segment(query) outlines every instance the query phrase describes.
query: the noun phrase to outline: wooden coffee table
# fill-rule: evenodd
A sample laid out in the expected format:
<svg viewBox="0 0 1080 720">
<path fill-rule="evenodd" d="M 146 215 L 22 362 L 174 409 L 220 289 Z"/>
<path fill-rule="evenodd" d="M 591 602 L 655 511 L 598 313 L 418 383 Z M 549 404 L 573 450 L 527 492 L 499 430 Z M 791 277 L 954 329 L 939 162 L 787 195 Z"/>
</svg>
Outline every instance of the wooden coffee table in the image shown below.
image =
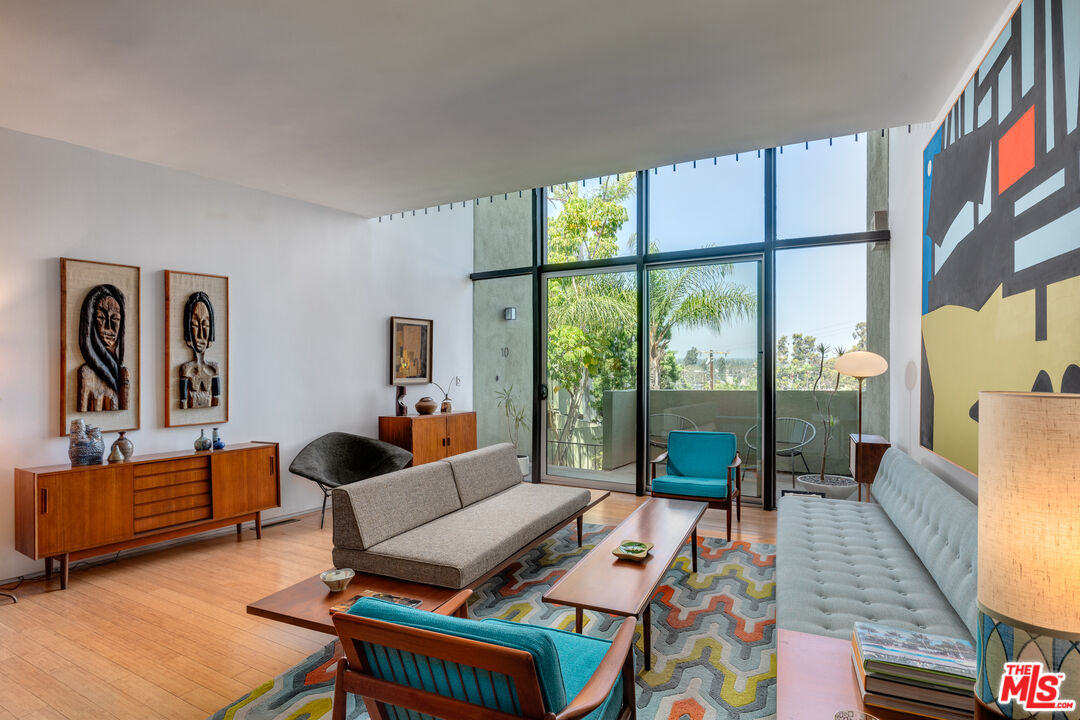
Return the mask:
<svg viewBox="0 0 1080 720">
<path fill-rule="evenodd" d="M 689 538 L 691 542 L 692 570 L 697 571 L 697 525 L 708 506 L 702 502 L 652 498 L 644 503 L 614 529 L 552 587 L 542 598 L 546 602 L 576 607 L 576 630 L 581 633 L 583 624 L 583 610 L 588 609 L 620 616 L 642 618 L 645 662 L 645 669 L 651 669 L 651 620 L 650 603 L 664 575 Z M 634 540 L 653 543 L 649 556 L 642 562 L 617 559 L 611 551 L 625 540 Z"/>
<path fill-rule="evenodd" d="M 246 609 L 249 614 L 336 636 L 336 631 L 329 611 L 331 607 L 367 590 L 421 600 L 420 609 L 431 611 L 436 609 L 458 594 L 460 590 L 427 585 L 381 576 L 359 573 L 351 580 L 349 587 L 340 592 L 331 593 L 317 575 L 283 589 L 248 605 Z"/>
</svg>

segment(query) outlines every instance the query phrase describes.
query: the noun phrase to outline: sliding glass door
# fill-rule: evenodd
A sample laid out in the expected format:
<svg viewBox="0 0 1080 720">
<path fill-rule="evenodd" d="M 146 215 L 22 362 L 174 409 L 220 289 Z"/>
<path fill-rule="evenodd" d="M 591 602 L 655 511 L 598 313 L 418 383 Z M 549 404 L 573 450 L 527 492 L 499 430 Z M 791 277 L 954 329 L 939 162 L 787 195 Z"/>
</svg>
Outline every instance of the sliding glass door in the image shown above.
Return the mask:
<svg viewBox="0 0 1080 720">
<path fill-rule="evenodd" d="M 731 432 L 737 436 L 736 445 L 744 461 L 744 497 L 759 497 L 761 444 L 761 320 L 760 303 L 761 261 L 756 258 L 727 262 L 701 263 L 659 267 L 647 270 L 649 346 L 648 453 L 650 461 L 665 451 L 669 432 L 678 430 Z"/>
<path fill-rule="evenodd" d="M 543 414 L 546 477 L 618 483 L 630 489 L 636 487 L 636 426 L 638 337 L 635 331 L 638 310 L 636 273 L 631 270 L 551 275 L 544 278 L 544 384 L 547 394 Z"/>
</svg>

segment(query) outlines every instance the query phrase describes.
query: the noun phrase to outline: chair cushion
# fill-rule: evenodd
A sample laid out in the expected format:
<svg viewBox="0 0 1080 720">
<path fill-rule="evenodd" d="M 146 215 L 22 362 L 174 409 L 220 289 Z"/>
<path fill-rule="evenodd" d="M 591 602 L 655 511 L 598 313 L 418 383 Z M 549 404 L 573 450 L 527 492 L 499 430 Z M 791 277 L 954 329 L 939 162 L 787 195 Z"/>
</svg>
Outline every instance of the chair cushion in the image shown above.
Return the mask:
<svg viewBox="0 0 1080 720">
<path fill-rule="evenodd" d="M 590 491 L 566 486 L 525 483 L 519 481 L 511 489 L 439 518 L 363 550 L 335 547 L 332 557 L 336 566 L 417 582 L 455 588 L 466 587 L 490 571 L 539 536 L 562 524 L 589 503 Z"/>
<path fill-rule="evenodd" d="M 611 644 L 609 641 L 552 628 L 542 628 L 554 640 L 561 664 L 565 692 L 569 702 L 575 698 L 598 668 Z M 622 706 L 623 680 L 621 675 L 602 704 L 586 716 L 582 720 L 615 720 L 618 716 Z M 503 623 L 514 624 L 500 620 L 488 620 L 487 623 Z"/>
<path fill-rule="evenodd" d="M 727 478 L 701 477 L 688 477 L 667 475 L 658 477 L 652 480 L 652 491 L 655 493 L 690 496 L 705 498 L 722 499 L 727 497 Z"/>
<path fill-rule="evenodd" d="M 544 629 L 521 623 L 480 621 L 431 613 L 373 598 L 360 598 L 348 612 L 353 615 L 507 647 L 527 652 L 533 656 L 538 675 L 542 697 L 547 710 L 557 712 L 567 705 L 568 699 L 559 649 L 554 637 Z M 415 677 L 415 663 L 402 663 L 414 676 L 410 678 L 412 686 L 422 685 L 423 679 Z M 365 650 L 372 665 L 377 666 L 374 648 L 365 642 Z M 461 689 L 452 696 L 463 700 Z M 382 667 L 383 671 L 392 677 L 390 667 Z M 574 664 L 575 673 L 579 668 Z M 480 683 L 482 688 L 488 683 Z"/>
<path fill-rule="evenodd" d="M 435 462 L 394 472 L 335 489 L 333 495 L 335 512 L 334 535 L 335 547 L 358 549 L 368 548 L 460 509 L 461 505 L 450 466 L 442 462 Z M 348 516 L 350 509 L 353 522 L 338 522 L 339 516 Z"/>
<path fill-rule="evenodd" d="M 872 495 L 914 551 L 974 637 L 977 626 L 977 537 L 978 515 L 976 506 L 912 458 L 898 449 L 891 448 L 886 451 L 871 489 Z"/>
<path fill-rule="evenodd" d="M 667 468 L 668 474 L 686 477 L 726 478 L 728 467 L 735 459 L 737 438 L 733 433 L 692 431 L 672 431 L 668 436 L 668 453 Z"/>
<path fill-rule="evenodd" d="M 515 448 L 507 442 L 491 446 L 449 457 L 446 462 L 452 467 L 461 505 L 465 507 L 522 483 L 522 475 Z"/>
<path fill-rule="evenodd" d="M 788 495 L 779 501 L 776 568 L 777 627 L 850 640 L 855 621 L 878 622 L 899 628 L 970 639 L 968 629 L 881 506 L 875 504 Z"/>
</svg>

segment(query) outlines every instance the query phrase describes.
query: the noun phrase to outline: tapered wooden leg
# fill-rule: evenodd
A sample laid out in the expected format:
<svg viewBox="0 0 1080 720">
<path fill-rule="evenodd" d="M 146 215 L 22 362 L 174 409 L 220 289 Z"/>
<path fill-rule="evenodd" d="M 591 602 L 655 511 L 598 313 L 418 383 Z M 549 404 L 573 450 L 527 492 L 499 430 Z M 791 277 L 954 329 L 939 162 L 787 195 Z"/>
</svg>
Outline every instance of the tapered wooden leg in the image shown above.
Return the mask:
<svg viewBox="0 0 1080 720">
<path fill-rule="evenodd" d="M 577 527 L 578 543 L 579 548 L 583 546 L 583 516 L 579 515 L 576 520 Z"/>
<path fill-rule="evenodd" d="M 236 527 L 236 533 L 239 539 L 242 533 L 242 523 L 237 523 L 235 527 Z"/>
<path fill-rule="evenodd" d="M 583 633 L 583 610 L 580 606 L 575 609 L 575 628 L 577 633 Z"/>
<path fill-rule="evenodd" d="M 623 706 L 629 708 L 629 714 L 626 720 L 636 720 L 636 687 L 634 658 L 633 653 L 631 648 L 624 663 L 622 672 L 623 686 Z"/>
<path fill-rule="evenodd" d="M 645 608 L 642 616 L 643 634 L 643 644 L 644 664 L 645 670 L 651 670 L 652 663 L 651 660 L 651 601 Z"/>
<path fill-rule="evenodd" d="M 52 577 L 53 567 L 53 557 L 46 557 L 44 560 L 45 565 L 44 576 L 46 581 L 50 581 Z"/>
<path fill-rule="evenodd" d="M 256 535 L 257 539 L 261 539 L 262 531 L 261 512 L 256 512 L 255 517 L 255 525 Z M 729 522 L 730 524 L 730 517 Z"/>
<path fill-rule="evenodd" d="M 69 573 L 69 555 L 66 553 L 60 556 L 61 589 L 66 590 L 68 585 Z"/>
<path fill-rule="evenodd" d="M 344 675 L 348 665 L 346 658 L 341 657 L 338 661 L 337 675 L 335 685 L 332 715 L 333 720 L 345 720 L 346 716 L 347 695 L 344 686 Z"/>
<path fill-rule="evenodd" d="M 732 504 L 729 499 L 729 502 L 727 503 L 726 514 L 726 518 L 727 540 L 729 543 L 731 540 L 732 518 Z"/>
</svg>

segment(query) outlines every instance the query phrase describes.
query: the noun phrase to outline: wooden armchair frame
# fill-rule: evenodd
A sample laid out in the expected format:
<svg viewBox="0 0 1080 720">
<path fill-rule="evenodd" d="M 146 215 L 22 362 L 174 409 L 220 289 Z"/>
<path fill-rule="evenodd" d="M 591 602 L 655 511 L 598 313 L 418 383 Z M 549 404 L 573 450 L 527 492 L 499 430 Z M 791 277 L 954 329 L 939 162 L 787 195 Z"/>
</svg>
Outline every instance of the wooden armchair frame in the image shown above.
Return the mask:
<svg viewBox="0 0 1080 720">
<path fill-rule="evenodd" d="M 741 496 L 742 460 L 737 450 L 734 460 L 727 468 L 727 498 L 714 499 L 695 496 L 660 493 L 650 489 L 651 496 L 655 497 L 707 502 L 710 509 L 726 509 L 727 540 L 731 541 L 732 517 L 732 506 L 734 501 L 736 520 L 741 523 Z M 650 480 L 654 480 L 657 475 L 657 465 L 667 462 L 668 453 L 664 452 L 651 462 Z M 694 560 L 694 569 L 696 572 L 696 554 Z M 696 544 L 696 532 L 694 540 Z"/>
<path fill-rule="evenodd" d="M 617 720 L 636 720 L 635 672 L 632 648 L 636 621 L 633 617 L 622 620 L 611 645 L 598 668 L 578 695 L 558 714 L 545 711 L 533 657 L 527 652 L 502 646 L 355 616 L 340 612 L 332 617 L 346 656 L 338 662 L 333 708 L 333 720 L 345 720 L 346 693 L 361 695 L 372 720 L 393 720 L 394 716 L 385 705 L 393 705 L 447 720 L 572 720 L 585 716 L 603 703 L 621 675 L 623 679 L 623 705 Z M 520 716 L 379 678 L 374 675 L 360 646 L 361 641 L 508 676 L 514 684 L 521 709 Z M 467 617 L 466 602 L 472 591 L 463 590 L 434 612 L 438 614 Z"/>
</svg>

